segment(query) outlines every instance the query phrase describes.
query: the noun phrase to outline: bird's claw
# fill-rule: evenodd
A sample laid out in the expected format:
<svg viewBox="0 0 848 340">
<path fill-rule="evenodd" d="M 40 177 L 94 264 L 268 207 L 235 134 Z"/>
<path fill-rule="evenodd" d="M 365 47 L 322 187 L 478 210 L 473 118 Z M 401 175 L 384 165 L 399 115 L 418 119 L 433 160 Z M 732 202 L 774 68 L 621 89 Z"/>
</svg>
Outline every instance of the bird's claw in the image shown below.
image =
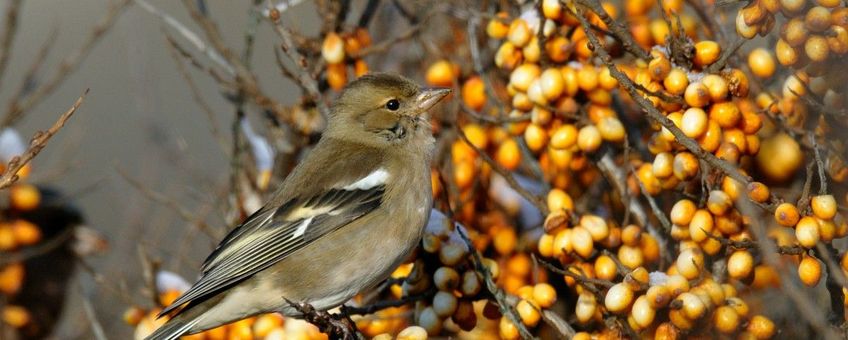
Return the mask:
<svg viewBox="0 0 848 340">
<path fill-rule="evenodd" d="M 340 314 L 332 314 L 325 311 L 316 310 L 312 305 L 304 302 L 293 302 L 287 299 L 286 300 L 292 308 L 303 314 L 303 319 L 315 325 L 323 332 L 329 335 L 331 339 L 340 339 L 349 340 L 358 339 L 355 330 L 355 326 L 346 315 Z"/>
</svg>

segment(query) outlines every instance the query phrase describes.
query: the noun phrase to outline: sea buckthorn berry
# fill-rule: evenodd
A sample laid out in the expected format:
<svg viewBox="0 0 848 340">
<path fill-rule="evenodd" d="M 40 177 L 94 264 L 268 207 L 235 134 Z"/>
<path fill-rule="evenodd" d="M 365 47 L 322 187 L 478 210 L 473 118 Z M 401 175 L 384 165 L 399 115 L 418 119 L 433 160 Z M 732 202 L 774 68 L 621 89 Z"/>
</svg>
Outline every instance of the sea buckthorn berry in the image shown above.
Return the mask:
<svg viewBox="0 0 848 340">
<path fill-rule="evenodd" d="M 748 63 L 753 74 L 761 78 L 770 78 L 774 73 L 776 68 L 774 60 L 769 51 L 764 48 L 757 48 L 750 52 L 748 56 Z"/>
<path fill-rule="evenodd" d="M 746 250 L 740 249 L 733 252 L 728 259 L 727 266 L 728 275 L 734 279 L 745 281 L 752 279 L 752 277 L 754 266 L 754 257 Z"/>
<path fill-rule="evenodd" d="M 720 190 L 712 190 L 709 194 L 707 202 L 707 207 L 710 212 L 715 215 L 723 215 L 732 207 L 733 203 L 729 196 L 724 192 Z"/>
<path fill-rule="evenodd" d="M 682 121 L 683 113 L 681 112 L 673 112 L 665 116 L 674 123 L 675 126 L 679 127 L 682 125 Z M 672 134 L 670 130 L 669 130 L 662 126 L 660 134 L 661 138 L 668 142 L 672 142 L 676 141 L 676 137 Z"/>
<path fill-rule="evenodd" d="M 507 41 L 502 44 L 498 49 L 495 54 L 494 60 L 496 65 L 497 66 L 503 69 L 510 70 L 514 69 L 522 62 L 523 58 L 521 51 L 517 49 L 515 45 Z"/>
<path fill-rule="evenodd" d="M 819 218 L 825 220 L 831 219 L 836 215 L 837 211 L 837 204 L 835 199 L 833 195 L 817 195 L 812 198 L 811 203 L 811 207 L 815 215 Z"/>
<path fill-rule="evenodd" d="M 733 96 L 742 98 L 747 97 L 750 87 L 749 81 L 745 73 L 738 69 L 731 69 L 728 71 L 723 71 L 722 75 L 728 83 L 729 85 L 730 92 Z"/>
<path fill-rule="evenodd" d="M 588 65 L 583 65 L 577 72 L 578 85 L 581 90 L 588 92 L 594 90 L 598 86 L 599 80 L 599 75 L 597 71 L 594 66 Z"/>
<path fill-rule="evenodd" d="M 799 18 L 792 18 L 784 24 L 781 30 L 781 35 L 783 42 L 793 47 L 801 46 L 806 40 L 809 34 L 809 30 L 807 28 L 803 19 Z"/>
<path fill-rule="evenodd" d="M 522 92 L 526 92 L 534 80 L 538 78 L 541 73 L 541 70 L 538 65 L 529 63 L 525 63 L 517 67 L 510 75 L 510 84 L 517 90 Z"/>
<path fill-rule="evenodd" d="M 711 105 L 709 116 L 710 119 L 716 121 L 720 127 L 727 129 L 736 127 L 742 117 L 742 115 L 736 103 L 732 102 L 722 102 Z"/>
<path fill-rule="evenodd" d="M 781 225 L 787 227 L 793 227 L 797 224 L 800 219 L 800 215 L 798 209 L 794 204 L 788 203 L 782 203 L 777 206 L 774 214 L 775 220 Z"/>
<path fill-rule="evenodd" d="M 585 152 L 593 152 L 597 150 L 601 146 L 602 140 L 601 134 L 598 128 L 594 125 L 589 125 L 585 126 L 579 130 L 578 135 L 577 144 L 580 149 Z"/>
<path fill-rule="evenodd" d="M 760 315 L 754 315 L 749 321 L 746 330 L 758 339 L 767 339 L 772 338 L 775 334 L 775 325 L 772 321 L 765 317 Z M 802 3 L 804 1 L 798 1 Z M 785 1 L 781 1 L 782 3 Z"/>
<path fill-rule="evenodd" d="M 605 239 L 610 235 L 610 231 L 609 227 L 604 219 L 598 216 L 592 215 L 584 215 L 580 218 L 579 225 L 586 229 L 592 236 L 593 241 L 598 242 Z"/>
<path fill-rule="evenodd" d="M 516 306 L 516 310 L 518 313 L 520 318 L 524 324 L 530 327 L 535 327 L 538 323 L 541 318 L 539 311 L 539 307 L 535 305 L 535 303 L 531 301 L 522 299 Z"/>
<path fill-rule="evenodd" d="M 698 278 L 704 265 L 704 257 L 700 250 L 692 249 L 688 249 L 680 252 L 676 262 L 676 266 L 678 273 L 687 279 L 692 280 Z"/>
<path fill-rule="evenodd" d="M 555 302 L 557 298 L 557 294 L 555 289 L 550 284 L 544 283 L 538 283 L 533 288 L 533 300 L 542 308 L 548 308 L 552 306 Z"/>
<path fill-rule="evenodd" d="M 707 239 L 714 228 L 714 220 L 712 215 L 709 211 L 702 209 L 698 209 L 689 224 L 689 234 L 691 239 L 696 242 L 701 242 Z"/>
<path fill-rule="evenodd" d="M 41 230 L 34 224 L 26 220 L 20 219 L 16 219 L 11 225 L 11 229 L 13 233 L 16 243 L 22 246 L 32 245 L 36 243 L 41 240 Z"/>
<path fill-rule="evenodd" d="M 692 83 L 687 86 L 683 98 L 689 106 L 698 107 L 703 107 L 710 103 L 710 92 L 704 84 L 700 82 Z"/>
<path fill-rule="evenodd" d="M 819 6 L 815 6 L 807 10 L 806 15 L 804 21 L 806 26 L 810 31 L 815 32 L 822 32 L 828 29 L 831 25 L 831 14 L 829 9 L 825 7 Z"/>
<path fill-rule="evenodd" d="M 620 313 L 626 311 L 630 306 L 633 301 L 634 293 L 627 284 L 619 283 L 614 285 L 608 290 L 604 300 L 604 304 L 608 311 L 614 313 Z"/>
<path fill-rule="evenodd" d="M 699 162 L 697 158 L 692 154 L 688 152 L 682 152 L 675 155 L 673 167 L 673 172 L 676 178 L 682 181 L 688 180 L 694 177 L 698 173 L 699 169 Z"/>
<path fill-rule="evenodd" d="M 797 50 L 782 39 L 778 39 L 776 43 L 774 48 L 776 57 L 779 63 L 784 66 L 791 66 L 797 63 L 799 59 L 799 51 Z"/>
<path fill-rule="evenodd" d="M 573 201 L 569 194 L 562 190 L 554 188 L 548 194 L 547 198 L 547 202 L 549 210 L 553 212 L 558 211 L 572 211 L 574 208 Z"/>
<path fill-rule="evenodd" d="M 585 290 L 584 292 L 579 294 L 575 308 L 575 315 L 578 321 L 582 323 L 587 323 L 594 317 L 597 310 L 598 305 L 594 295 Z"/>
<path fill-rule="evenodd" d="M 699 145 L 707 152 L 714 152 L 720 146 L 721 142 L 722 132 L 721 128 L 715 120 L 711 119 L 708 122 L 708 127 L 706 133 L 701 137 L 697 140 Z"/>
<path fill-rule="evenodd" d="M 504 12 L 500 12 L 495 19 L 490 20 L 487 25 L 486 30 L 488 36 L 494 39 L 502 39 L 506 37 L 509 31 L 509 26 L 503 22 L 507 18 L 507 14 Z"/>
<path fill-rule="evenodd" d="M 751 182 L 748 186 L 747 190 L 748 196 L 750 199 L 756 202 L 763 203 L 767 202 L 770 196 L 770 192 L 767 186 L 760 182 Z"/>
<path fill-rule="evenodd" d="M 592 235 L 589 231 L 582 227 L 579 226 L 572 229 L 570 237 L 572 246 L 575 253 L 585 259 L 590 257 L 594 249 Z"/>
<path fill-rule="evenodd" d="M 542 150 L 545 146 L 548 140 L 547 130 L 543 128 L 536 124 L 530 124 L 526 129 L 524 134 L 524 138 L 527 145 L 530 150 L 534 152 L 538 152 Z"/>
<path fill-rule="evenodd" d="M 458 71 L 457 66 L 446 60 L 440 60 L 428 67 L 425 77 L 427 83 L 434 86 L 438 86 L 449 87 L 453 86 Z"/>
<path fill-rule="evenodd" d="M 757 35 L 759 28 L 758 26 L 754 25 L 753 26 L 746 24 L 742 11 L 739 11 L 736 18 L 735 22 L 736 32 L 742 37 L 748 39 L 752 39 Z"/>
<path fill-rule="evenodd" d="M 798 274 L 800 279 L 802 283 L 809 287 L 815 287 L 818 283 L 820 281 L 822 272 L 821 263 L 815 258 L 810 256 L 804 255 L 798 266 Z"/>
<path fill-rule="evenodd" d="M 433 275 L 433 280 L 436 287 L 441 290 L 446 291 L 451 291 L 457 287 L 460 281 L 459 275 L 454 269 L 450 267 L 442 266 L 436 270 L 436 271 Z"/>
<path fill-rule="evenodd" d="M 474 76 L 466 80 L 461 89 L 461 93 L 463 101 L 467 106 L 476 111 L 481 110 L 485 104 L 487 99 L 485 92 L 483 80 L 478 76 Z"/>
<path fill-rule="evenodd" d="M 645 295 L 650 305 L 654 310 L 663 308 L 671 301 L 672 297 L 671 291 L 667 287 L 663 285 L 656 285 L 650 287 L 647 291 Z"/>
<path fill-rule="evenodd" d="M 512 340 L 519 339 L 520 335 L 518 329 L 512 321 L 510 321 L 508 317 L 502 316 L 499 323 L 499 334 L 501 338 L 507 340 Z"/>
<path fill-rule="evenodd" d="M 710 96 L 711 101 L 716 102 L 720 102 L 725 100 L 728 94 L 729 90 L 727 82 L 721 77 L 717 75 L 713 74 L 708 74 L 703 77 L 701 81 L 707 88 Z"/>
<path fill-rule="evenodd" d="M 655 177 L 662 179 L 669 177 L 673 174 L 673 161 L 674 157 L 671 153 L 667 152 L 661 152 L 655 156 L 655 158 L 652 164 L 652 170 Z"/>
<path fill-rule="evenodd" d="M 819 224 L 814 217 L 806 216 L 799 220 L 795 227 L 795 235 L 800 245 L 806 248 L 813 248 L 820 239 Z"/>
<path fill-rule="evenodd" d="M 681 310 L 684 314 L 686 318 L 693 321 L 698 319 L 702 317 L 706 314 L 707 308 L 704 302 L 701 298 L 694 294 L 689 292 L 686 292 L 679 295 L 675 300 L 680 301 L 682 306 Z"/>
<path fill-rule="evenodd" d="M 796 172 L 803 162 L 804 157 L 801 151 L 800 146 L 795 139 L 784 133 L 779 133 L 762 141 L 760 152 L 756 155 L 756 160 L 759 170 L 768 178 L 775 181 L 783 181 L 793 176 Z"/>
<path fill-rule="evenodd" d="M 848 53 L 848 28 L 840 26 L 832 26 L 830 30 L 831 34 L 827 35 L 828 46 L 831 52 L 841 55 Z M 841 106 L 839 105 L 834 105 L 834 107 Z"/>
<path fill-rule="evenodd" d="M 820 62 L 828 59 L 830 52 L 829 45 L 827 40 L 824 36 L 818 35 L 811 35 L 807 40 L 804 45 L 804 49 L 807 56 L 811 61 L 816 62 Z"/>
<path fill-rule="evenodd" d="M 638 297 L 635 301 L 631 310 L 631 314 L 630 315 L 636 324 L 641 328 L 647 328 L 651 326 L 655 318 L 656 313 L 656 309 L 652 307 L 647 297 L 643 295 Z"/>
<path fill-rule="evenodd" d="M 687 76 L 686 72 L 681 69 L 677 68 L 672 68 L 664 79 L 663 82 L 665 88 L 670 94 L 677 95 L 683 94 L 686 90 L 689 84 L 688 76 Z"/>
<path fill-rule="evenodd" d="M 688 226 L 694 215 L 697 210 L 697 207 L 694 202 L 688 199 L 682 199 L 675 203 L 671 210 L 670 215 L 670 219 L 673 224 L 684 226 Z"/>
<path fill-rule="evenodd" d="M 323 58 L 327 61 L 328 64 L 336 64 L 340 63 L 344 60 L 345 56 L 344 41 L 339 35 L 334 32 L 329 32 L 325 38 L 322 44 L 322 48 L 321 50 Z"/>
<path fill-rule="evenodd" d="M 38 188 L 30 184 L 14 184 L 10 190 L 10 204 L 14 209 L 22 211 L 28 211 L 36 208 L 40 204 L 41 198 Z"/>
<path fill-rule="evenodd" d="M 495 156 L 496 161 L 501 165 L 510 170 L 515 170 L 518 166 L 520 164 L 521 156 L 520 150 L 518 144 L 511 138 L 506 140 L 499 146 Z"/>
<path fill-rule="evenodd" d="M 725 334 L 731 334 L 735 332 L 738 328 L 740 324 L 740 316 L 735 309 L 729 306 L 719 306 L 714 313 L 713 322 L 717 330 Z"/>
<path fill-rule="evenodd" d="M 509 27 L 507 35 L 508 40 L 513 44 L 518 47 L 524 47 L 531 39 L 534 35 L 534 32 L 531 31 L 526 21 L 520 18 L 517 18 L 512 21 Z"/>
<path fill-rule="evenodd" d="M 707 66 L 717 61 L 721 53 L 721 47 L 717 42 L 708 40 L 703 40 L 695 44 L 695 52 L 694 61 L 695 65 L 702 68 Z"/>
<path fill-rule="evenodd" d="M 695 107 L 687 109 L 683 114 L 680 128 L 689 138 L 699 138 L 707 131 L 708 125 L 708 121 L 707 114 L 702 109 Z"/>
<path fill-rule="evenodd" d="M 618 118 L 614 117 L 604 117 L 599 120 L 597 126 L 598 130 L 602 138 L 607 141 L 614 142 L 622 142 L 626 136 L 626 132 L 624 126 Z"/>
<path fill-rule="evenodd" d="M 617 268 L 615 262 L 608 255 L 602 255 L 595 259 L 594 266 L 595 274 L 598 279 L 606 280 L 611 281 L 617 276 Z"/>
</svg>

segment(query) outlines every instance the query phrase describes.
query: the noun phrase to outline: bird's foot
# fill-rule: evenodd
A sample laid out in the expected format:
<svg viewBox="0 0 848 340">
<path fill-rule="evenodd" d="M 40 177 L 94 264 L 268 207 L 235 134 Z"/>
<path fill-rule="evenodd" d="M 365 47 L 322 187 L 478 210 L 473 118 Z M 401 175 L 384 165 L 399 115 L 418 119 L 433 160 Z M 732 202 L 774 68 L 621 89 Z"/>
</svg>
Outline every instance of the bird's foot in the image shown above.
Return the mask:
<svg viewBox="0 0 848 340">
<path fill-rule="evenodd" d="M 340 339 L 349 340 L 358 339 L 355 325 L 346 315 L 340 314 L 332 314 L 325 311 L 317 310 L 310 304 L 303 302 L 293 302 L 285 299 L 292 307 L 303 315 L 303 319 L 317 326 L 319 330 L 329 335 L 331 339 Z"/>
</svg>

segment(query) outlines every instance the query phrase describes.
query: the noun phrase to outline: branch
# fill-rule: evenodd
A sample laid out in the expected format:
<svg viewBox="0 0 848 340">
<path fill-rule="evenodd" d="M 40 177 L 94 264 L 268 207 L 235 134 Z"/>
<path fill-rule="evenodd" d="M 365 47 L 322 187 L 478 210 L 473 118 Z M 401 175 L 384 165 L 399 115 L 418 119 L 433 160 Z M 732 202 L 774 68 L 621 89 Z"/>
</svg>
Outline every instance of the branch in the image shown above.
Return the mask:
<svg viewBox="0 0 848 340">
<path fill-rule="evenodd" d="M 305 58 L 296 48 L 292 35 L 282 24 L 280 20 L 280 16 L 276 9 L 271 8 L 269 17 L 272 22 L 275 31 L 281 39 L 281 48 L 294 63 L 298 71 L 296 74 L 298 82 L 306 91 L 309 96 L 314 100 L 319 110 L 324 117 L 329 117 L 329 109 L 326 103 L 322 100 L 322 96 L 317 82 L 309 72 L 307 62 Z"/>
<path fill-rule="evenodd" d="M 5 171 L 0 178 L 0 190 L 8 187 L 18 180 L 17 173 L 22 167 L 31 161 L 34 157 L 40 153 L 50 139 L 64 126 L 67 121 L 76 111 L 82 103 L 89 90 L 87 88 L 84 93 L 78 98 L 71 108 L 61 115 L 57 121 L 46 131 L 37 131 L 30 142 L 30 147 L 25 151 L 23 155 L 13 157 L 5 167 Z"/>
<path fill-rule="evenodd" d="M 576 17 L 580 22 L 594 48 L 594 52 L 598 54 L 600 58 L 609 69 L 612 76 L 617 79 L 633 99 L 647 114 L 650 119 L 659 123 L 673 134 L 678 143 L 679 143 L 695 155 L 728 176 L 741 183 L 747 188 L 752 181 L 750 177 L 741 173 L 737 167 L 730 163 L 701 148 L 697 141 L 685 135 L 669 118 L 664 115 L 648 100 L 639 94 L 632 81 L 620 70 L 614 64 L 611 57 L 606 51 L 596 35 L 592 32 L 588 20 L 581 13 L 577 13 Z M 759 205 L 766 210 L 773 210 L 773 206 Z M 775 202 L 777 201 L 773 194 L 770 194 L 770 202 Z"/>
<path fill-rule="evenodd" d="M 651 59 L 650 54 L 646 51 L 637 43 L 624 25 L 617 21 L 613 20 L 602 6 L 598 0 L 577 0 L 577 2 L 590 9 L 606 24 L 611 34 L 615 36 L 618 40 L 622 42 L 623 47 L 629 52 L 636 56 L 636 57 L 647 61 Z"/>
<path fill-rule="evenodd" d="M 2 84 L 2 80 L 11 54 L 15 36 L 17 31 L 18 15 L 20 11 L 20 6 L 23 1 L 21 0 L 11 0 L 7 6 L 5 15 L 6 27 L 2 39 L 0 39 L 0 84 Z"/>
</svg>

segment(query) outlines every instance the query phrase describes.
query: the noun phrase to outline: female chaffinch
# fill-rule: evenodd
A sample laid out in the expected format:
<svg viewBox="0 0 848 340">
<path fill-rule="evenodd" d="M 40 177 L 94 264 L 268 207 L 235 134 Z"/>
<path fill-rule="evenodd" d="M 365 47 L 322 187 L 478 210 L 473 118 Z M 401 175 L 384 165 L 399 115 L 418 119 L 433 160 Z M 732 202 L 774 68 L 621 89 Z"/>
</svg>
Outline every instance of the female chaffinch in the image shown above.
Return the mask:
<svg viewBox="0 0 848 340">
<path fill-rule="evenodd" d="M 195 284 L 159 314 L 173 317 L 146 339 L 176 339 L 182 335 L 195 333 L 261 313 L 278 312 L 290 316 L 300 316 L 299 309 L 290 302 L 308 304 L 318 310 L 326 310 L 339 306 L 361 291 L 382 281 L 409 255 L 419 242 L 432 205 L 429 163 L 435 146 L 426 112 L 449 93 L 450 89 L 426 89 L 401 76 L 389 74 L 374 74 L 361 77 L 348 85 L 331 108 L 327 127 L 317 145 L 283 182 L 280 189 L 267 204 L 230 232 L 203 263 L 200 277 Z"/>
</svg>

